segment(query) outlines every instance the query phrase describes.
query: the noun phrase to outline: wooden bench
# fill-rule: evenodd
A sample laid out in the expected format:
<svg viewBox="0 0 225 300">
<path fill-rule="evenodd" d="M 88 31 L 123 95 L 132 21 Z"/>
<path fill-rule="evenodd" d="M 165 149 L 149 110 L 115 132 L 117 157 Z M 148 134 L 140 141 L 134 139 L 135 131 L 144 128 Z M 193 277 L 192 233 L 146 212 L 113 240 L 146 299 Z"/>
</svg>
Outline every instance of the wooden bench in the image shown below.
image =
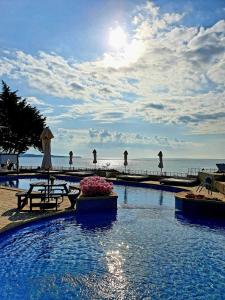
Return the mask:
<svg viewBox="0 0 225 300">
<path fill-rule="evenodd" d="M 40 207 L 40 209 L 45 209 L 55 207 L 57 211 L 58 203 L 58 199 L 63 195 L 59 194 L 51 194 L 50 193 L 49 198 L 43 193 L 29 193 L 26 191 L 24 192 L 20 192 L 16 193 L 17 201 L 17 208 L 20 210 L 26 205 L 28 204 L 28 200 L 30 200 L 30 211 L 32 211 L 32 208 L 35 207 Z M 35 199 L 39 199 L 39 202 L 34 203 L 33 200 Z"/>
<path fill-rule="evenodd" d="M 80 195 L 81 190 L 78 188 L 73 187 L 67 195 L 69 200 L 71 204 L 70 208 L 73 209 L 74 209 L 74 205 L 75 207 L 77 197 Z"/>
<path fill-rule="evenodd" d="M 18 192 L 17 194 L 16 192 L 17 202 L 17 208 L 20 210 L 26 205 L 28 204 L 28 198 L 29 194 L 26 192 Z"/>
<path fill-rule="evenodd" d="M 53 208 L 55 207 L 57 211 L 58 205 L 58 199 L 62 196 L 59 194 L 49 194 L 49 196 L 43 193 L 31 193 L 28 197 L 30 200 L 30 211 L 32 211 L 32 208 L 35 207 L 40 207 L 40 209 L 48 209 Z M 39 199 L 41 200 L 37 203 L 33 202 L 34 199 Z"/>
</svg>

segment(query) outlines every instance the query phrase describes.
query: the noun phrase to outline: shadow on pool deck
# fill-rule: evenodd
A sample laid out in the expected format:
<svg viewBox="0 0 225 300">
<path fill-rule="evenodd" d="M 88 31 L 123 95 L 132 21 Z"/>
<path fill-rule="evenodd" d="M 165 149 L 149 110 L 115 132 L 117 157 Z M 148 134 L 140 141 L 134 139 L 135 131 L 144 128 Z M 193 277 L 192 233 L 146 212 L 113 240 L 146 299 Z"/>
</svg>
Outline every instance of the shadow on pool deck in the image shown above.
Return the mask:
<svg viewBox="0 0 225 300">
<path fill-rule="evenodd" d="M 1 216 L 6 217 L 8 217 L 8 220 L 12 222 L 28 220 L 34 219 L 32 218 L 41 216 L 40 217 L 44 215 L 49 215 L 49 211 L 32 211 L 32 214 L 31 212 L 27 210 L 28 211 L 21 211 L 15 208 L 13 209 L 9 209 L 9 210 L 4 212 Z"/>
</svg>

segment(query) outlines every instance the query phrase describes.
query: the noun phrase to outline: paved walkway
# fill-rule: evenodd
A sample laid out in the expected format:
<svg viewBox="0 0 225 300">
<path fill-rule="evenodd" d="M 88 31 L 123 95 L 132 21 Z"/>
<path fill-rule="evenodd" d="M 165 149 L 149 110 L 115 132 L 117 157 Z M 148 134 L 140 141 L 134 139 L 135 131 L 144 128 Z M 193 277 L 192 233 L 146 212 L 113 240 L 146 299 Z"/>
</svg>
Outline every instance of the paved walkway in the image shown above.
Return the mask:
<svg viewBox="0 0 225 300">
<path fill-rule="evenodd" d="M 204 199 L 211 200 L 218 200 L 216 199 L 223 201 L 225 204 L 225 195 L 221 193 L 217 192 L 212 192 L 212 194 L 208 192 L 208 190 L 204 188 L 201 192 L 198 192 L 196 191 L 197 187 L 193 187 L 190 191 L 183 191 L 176 194 L 177 196 L 178 194 L 179 198 L 185 199 L 187 194 L 191 194 L 193 193 L 195 195 L 203 195 L 204 197 Z M 189 199 L 191 198 L 187 198 L 187 200 Z"/>
</svg>

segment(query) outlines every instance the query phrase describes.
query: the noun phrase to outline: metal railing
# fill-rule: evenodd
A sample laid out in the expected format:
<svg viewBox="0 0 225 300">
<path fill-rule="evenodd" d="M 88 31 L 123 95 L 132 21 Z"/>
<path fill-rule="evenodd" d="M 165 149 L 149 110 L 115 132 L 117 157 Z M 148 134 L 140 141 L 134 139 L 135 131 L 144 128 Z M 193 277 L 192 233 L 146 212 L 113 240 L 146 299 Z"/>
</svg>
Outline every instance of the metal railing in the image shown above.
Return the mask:
<svg viewBox="0 0 225 300">
<path fill-rule="evenodd" d="M 192 170 L 188 170 L 188 172 L 179 172 L 173 171 L 175 172 L 169 171 L 170 172 L 165 171 L 163 172 L 151 170 L 140 170 L 128 169 L 120 168 L 113 169 L 107 168 L 98 168 L 92 167 L 86 168 L 72 167 L 58 166 L 53 168 L 54 171 L 70 172 L 77 171 L 106 171 L 111 172 L 114 170 L 118 171 L 124 174 L 133 175 L 152 176 L 156 176 L 163 177 L 161 176 L 168 177 L 177 177 L 184 178 L 188 176 L 186 175 L 191 175 L 195 176 L 198 174 L 197 169 Z M 31 166 L 20 166 L 20 170 L 22 171 L 26 170 L 30 171 L 34 171 L 38 170 L 37 167 Z"/>
<path fill-rule="evenodd" d="M 188 170 L 187 174 L 190 175 L 197 176 L 199 172 L 204 172 L 213 173 L 217 171 L 217 169 L 215 168 L 188 168 Z"/>
<path fill-rule="evenodd" d="M 125 174 L 132 175 L 144 175 L 148 176 L 149 175 L 156 176 L 175 177 L 179 177 L 183 178 L 189 176 L 197 176 L 199 172 L 216 172 L 217 170 L 218 169 L 210 168 L 188 168 L 187 172 L 168 171 L 164 171 L 161 173 L 160 171 L 148 170 L 142 170 L 126 169 L 126 170 L 122 167 L 118 168 L 115 168 L 117 169 L 115 170 Z M 86 168 L 59 166 L 55 167 L 53 167 L 53 170 L 58 171 L 66 172 L 79 171 L 109 171 L 107 172 L 113 171 L 112 169 L 103 167 L 104 168 L 98 168 L 92 167 Z M 20 170 L 24 170 L 33 171 L 37 170 L 37 167 L 33 166 L 20 166 Z"/>
</svg>

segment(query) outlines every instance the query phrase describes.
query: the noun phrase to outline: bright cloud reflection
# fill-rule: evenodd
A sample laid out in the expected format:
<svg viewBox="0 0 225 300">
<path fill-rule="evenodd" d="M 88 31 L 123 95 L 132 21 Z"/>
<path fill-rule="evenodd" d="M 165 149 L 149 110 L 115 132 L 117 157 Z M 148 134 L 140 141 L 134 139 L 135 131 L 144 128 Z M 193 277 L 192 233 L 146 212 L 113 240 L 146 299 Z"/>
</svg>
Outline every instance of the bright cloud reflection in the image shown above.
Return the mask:
<svg viewBox="0 0 225 300">
<path fill-rule="evenodd" d="M 124 30 L 119 26 L 113 29 L 111 27 L 109 34 L 109 42 L 110 46 L 111 46 L 117 49 L 120 49 L 126 46 L 127 44 L 127 36 Z"/>
<path fill-rule="evenodd" d="M 113 52 L 105 53 L 104 56 L 103 63 L 105 67 L 112 67 L 117 69 L 122 67 L 126 67 L 136 62 L 144 53 L 145 48 L 144 43 L 142 40 L 135 39 L 135 38 L 129 42 L 128 43 L 127 37 L 127 33 L 119 26 L 113 29 L 110 29 L 109 36 L 109 45 L 116 50 Z"/>
<path fill-rule="evenodd" d="M 124 67 L 127 67 L 132 64 L 136 63 L 141 56 L 144 52 L 145 48 L 143 43 L 141 41 L 133 40 L 132 42 L 120 51 L 118 51 L 115 53 L 105 53 L 104 56 L 103 60 L 103 64 L 106 68 L 111 67 L 117 69 Z"/>
<path fill-rule="evenodd" d="M 125 49 L 125 51 L 124 53 L 127 60 L 128 61 L 131 63 L 133 63 L 137 61 L 144 52 L 145 49 L 144 44 L 143 42 L 137 40 L 133 40 Z"/>
</svg>

